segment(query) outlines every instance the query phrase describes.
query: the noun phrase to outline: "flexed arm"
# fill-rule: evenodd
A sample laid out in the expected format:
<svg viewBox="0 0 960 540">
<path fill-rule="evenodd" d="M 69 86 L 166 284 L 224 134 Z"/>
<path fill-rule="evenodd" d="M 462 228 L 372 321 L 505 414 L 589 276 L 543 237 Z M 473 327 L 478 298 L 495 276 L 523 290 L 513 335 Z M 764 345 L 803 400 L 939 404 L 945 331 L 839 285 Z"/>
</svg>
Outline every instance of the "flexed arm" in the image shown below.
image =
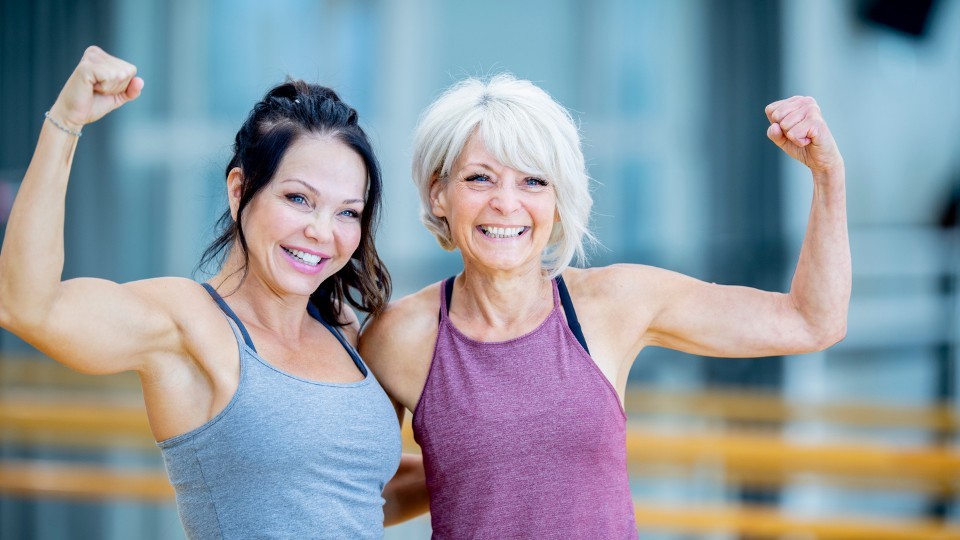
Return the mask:
<svg viewBox="0 0 960 540">
<path fill-rule="evenodd" d="M 845 336 L 848 309 L 852 284 L 852 268 L 847 225 L 845 187 L 845 170 L 842 157 L 815 101 L 809 97 L 794 97 L 767 105 L 765 111 L 771 124 L 767 131 L 768 137 L 789 155 L 810 168 L 814 185 L 813 198 L 807 228 L 789 295 L 810 327 L 832 344 Z"/>
<path fill-rule="evenodd" d="M 620 316 L 633 318 L 642 334 L 635 346 L 636 351 L 646 345 L 657 345 L 710 356 L 740 357 L 803 353 L 825 348 L 844 338 L 851 287 L 851 264 L 845 206 L 845 176 L 843 159 L 815 101 L 808 97 L 795 97 L 769 104 L 765 111 L 770 122 L 768 137 L 789 155 L 810 168 L 814 185 L 814 194 L 807 228 L 796 270 L 789 293 L 768 292 L 746 287 L 711 284 L 661 269 L 631 265 L 612 266 L 610 271 L 619 306 L 650 306 L 650 310 L 639 316 L 625 312 Z"/>
<path fill-rule="evenodd" d="M 149 309 L 149 302 L 144 301 L 144 287 L 137 284 L 121 285 L 96 279 L 82 279 L 61 282 L 64 257 L 64 217 L 65 195 L 73 157 L 82 128 L 139 95 L 143 85 L 133 65 L 111 56 L 96 47 L 89 47 L 67 81 L 43 125 L 34 155 L 20 187 L 10 215 L 0 256 L 0 324 L 58 360 L 79 370 L 93 372 L 114 372 L 132 368 L 138 353 L 162 343 L 169 345 L 174 334 L 172 320 Z"/>
<path fill-rule="evenodd" d="M 64 254 L 63 238 L 65 194 L 74 154 L 82 127 L 98 119 L 122 104 L 137 97 L 143 84 L 141 79 L 134 80 L 137 68 L 121 60 L 111 57 L 98 48 L 90 47 L 66 83 L 42 128 L 38 144 L 11 211 L 0 257 L 0 313 L 4 322 L 10 321 L 15 329 L 20 323 L 28 326 L 41 323 L 49 312 L 58 292 L 62 274 Z"/>
</svg>

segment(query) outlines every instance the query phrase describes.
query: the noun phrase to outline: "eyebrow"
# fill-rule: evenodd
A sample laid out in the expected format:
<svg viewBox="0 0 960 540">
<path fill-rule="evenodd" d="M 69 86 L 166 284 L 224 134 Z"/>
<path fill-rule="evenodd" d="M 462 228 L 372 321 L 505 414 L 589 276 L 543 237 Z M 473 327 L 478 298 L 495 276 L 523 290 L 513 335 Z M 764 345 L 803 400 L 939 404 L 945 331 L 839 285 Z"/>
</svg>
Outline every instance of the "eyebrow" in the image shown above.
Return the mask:
<svg viewBox="0 0 960 540">
<path fill-rule="evenodd" d="M 495 174 L 498 174 L 496 169 L 484 161 L 473 161 L 465 164 L 461 167 L 461 170 L 470 167 L 478 167 Z M 528 173 L 520 171 L 522 175 L 526 175 L 532 177 L 547 179 L 548 175 L 545 173 L 534 172 Z M 500 165 L 503 167 L 512 168 L 506 165 Z"/>
<path fill-rule="evenodd" d="M 283 183 L 291 182 L 295 182 L 300 184 L 303 186 L 317 197 L 322 198 L 322 194 L 313 186 L 306 182 L 298 178 L 289 178 L 284 180 L 283 179 Z M 354 204 L 356 203 L 365 204 L 365 201 L 362 199 L 345 199 L 342 204 Z"/>
<path fill-rule="evenodd" d="M 494 171 L 493 167 L 492 167 L 485 162 L 481 161 L 482 162 L 470 162 L 463 165 L 464 168 L 468 167 L 472 167 L 474 166 L 483 168 L 488 170 L 492 172 Z"/>
</svg>

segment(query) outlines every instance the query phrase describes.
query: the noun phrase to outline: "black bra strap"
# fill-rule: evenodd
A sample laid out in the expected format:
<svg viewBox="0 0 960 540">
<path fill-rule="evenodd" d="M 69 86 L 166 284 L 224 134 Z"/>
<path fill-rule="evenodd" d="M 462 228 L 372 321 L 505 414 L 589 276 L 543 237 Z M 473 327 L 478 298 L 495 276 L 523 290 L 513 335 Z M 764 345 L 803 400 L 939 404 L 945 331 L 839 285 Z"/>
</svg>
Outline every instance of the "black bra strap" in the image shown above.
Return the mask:
<svg viewBox="0 0 960 540">
<path fill-rule="evenodd" d="M 572 332 L 585 351 L 589 354 L 589 349 L 587 345 L 572 302 L 569 293 L 563 280 L 562 276 L 557 276 L 556 280 L 561 303 L 565 313 L 569 327 Z"/>
<path fill-rule="evenodd" d="M 211 285 L 207 283 L 202 283 L 203 286 L 225 314 L 232 319 L 237 326 L 247 346 L 256 353 L 254 345 L 246 329 L 238 317 Z"/>
<path fill-rule="evenodd" d="M 444 283 L 444 290 L 446 305 L 446 310 L 447 314 L 449 314 L 452 298 L 454 285 L 456 276 L 454 275 L 447 279 Z"/>
<path fill-rule="evenodd" d="M 586 341 L 570 296 L 562 277 L 558 276 L 556 280 L 558 292 L 563 309 L 565 313 L 568 325 L 572 333 L 589 356 L 590 353 Z M 445 302 L 447 313 L 448 315 L 452 299 L 453 289 L 456 276 L 452 276 L 443 282 Z"/>
<path fill-rule="evenodd" d="M 347 340 L 343 334 L 339 327 L 333 325 L 324 320 L 316 306 L 312 302 L 308 302 L 307 308 L 308 312 L 313 318 L 319 322 L 329 331 L 333 334 L 347 352 L 357 367 L 365 377 L 367 375 L 367 370 L 360 358 L 359 354 Z"/>
</svg>

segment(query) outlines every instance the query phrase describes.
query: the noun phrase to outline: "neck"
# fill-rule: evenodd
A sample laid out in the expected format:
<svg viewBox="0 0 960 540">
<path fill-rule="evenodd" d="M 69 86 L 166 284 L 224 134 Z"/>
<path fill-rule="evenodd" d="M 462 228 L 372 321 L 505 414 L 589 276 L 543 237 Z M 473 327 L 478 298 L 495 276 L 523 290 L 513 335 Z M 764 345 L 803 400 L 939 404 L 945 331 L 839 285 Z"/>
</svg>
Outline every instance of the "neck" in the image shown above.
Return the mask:
<svg viewBox="0 0 960 540">
<path fill-rule="evenodd" d="M 497 328 L 524 326 L 525 321 L 542 320 L 553 307 L 552 283 L 543 274 L 540 265 L 507 274 L 500 272 L 484 272 L 466 265 L 462 276 L 455 284 L 455 295 L 457 302 L 456 313 L 460 319 L 481 322 L 490 327 Z"/>
<path fill-rule="evenodd" d="M 244 278 L 244 263 L 243 258 L 236 249 L 231 252 L 220 271 L 210 279 L 210 283 L 227 302 L 246 326 L 251 325 L 286 339 L 296 339 L 308 315 L 306 310 L 309 297 L 285 295 L 270 286 L 250 269 Z"/>
</svg>

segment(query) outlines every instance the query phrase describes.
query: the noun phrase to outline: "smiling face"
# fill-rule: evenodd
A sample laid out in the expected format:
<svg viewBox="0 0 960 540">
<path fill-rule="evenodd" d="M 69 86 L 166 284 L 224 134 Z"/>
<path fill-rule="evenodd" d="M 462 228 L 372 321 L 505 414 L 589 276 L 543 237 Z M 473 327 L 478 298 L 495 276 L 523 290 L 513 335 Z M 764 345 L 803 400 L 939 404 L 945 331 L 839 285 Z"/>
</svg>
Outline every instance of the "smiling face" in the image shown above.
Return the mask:
<svg viewBox="0 0 960 540">
<path fill-rule="evenodd" d="M 486 148 L 480 136 L 475 133 L 469 139 L 451 168 L 446 181 L 436 181 L 431 190 L 431 203 L 433 215 L 447 219 L 454 245 L 461 251 L 466 267 L 473 266 L 479 270 L 504 272 L 540 270 L 541 257 L 548 244 L 557 217 L 555 189 L 549 179 L 515 170 L 499 162 Z"/>
<path fill-rule="evenodd" d="M 360 155 L 335 138 L 306 135 L 298 138 L 286 151 L 272 179 L 254 198 L 243 213 L 242 223 L 249 254 L 249 276 L 257 279 L 278 294 L 310 295 L 328 278 L 344 267 L 357 248 L 361 238 L 361 222 L 366 186 L 366 170 Z M 240 195 L 241 173 L 236 168 L 227 179 L 231 209 L 235 217 Z"/>
</svg>

